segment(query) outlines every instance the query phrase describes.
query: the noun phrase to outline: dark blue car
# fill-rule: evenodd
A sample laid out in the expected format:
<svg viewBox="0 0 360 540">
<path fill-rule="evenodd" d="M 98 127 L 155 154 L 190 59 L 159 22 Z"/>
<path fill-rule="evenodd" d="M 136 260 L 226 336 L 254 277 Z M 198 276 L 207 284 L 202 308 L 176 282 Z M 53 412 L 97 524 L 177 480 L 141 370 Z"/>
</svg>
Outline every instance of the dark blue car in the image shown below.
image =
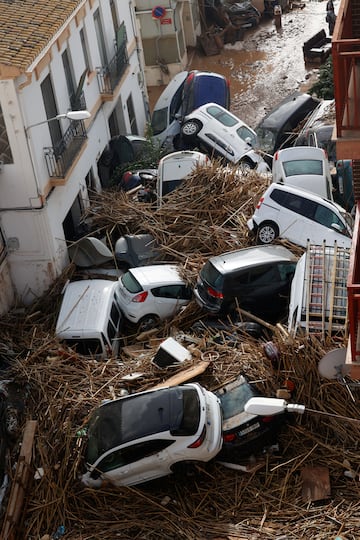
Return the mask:
<svg viewBox="0 0 360 540">
<path fill-rule="evenodd" d="M 189 72 L 183 88 L 183 95 L 181 111 L 181 116 L 183 118 L 197 108 L 207 103 L 215 103 L 229 110 L 230 104 L 230 87 L 228 79 L 220 74 L 212 72 L 205 72 L 194 70 Z"/>
</svg>

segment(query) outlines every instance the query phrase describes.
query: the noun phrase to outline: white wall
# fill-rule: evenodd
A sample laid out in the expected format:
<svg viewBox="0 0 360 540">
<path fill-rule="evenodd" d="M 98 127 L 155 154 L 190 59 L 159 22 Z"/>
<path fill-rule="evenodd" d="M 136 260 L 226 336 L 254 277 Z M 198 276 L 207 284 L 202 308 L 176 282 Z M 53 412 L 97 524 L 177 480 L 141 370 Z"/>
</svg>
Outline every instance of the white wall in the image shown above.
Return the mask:
<svg viewBox="0 0 360 540">
<path fill-rule="evenodd" d="M 81 28 L 85 27 L 89 48 L 91 68 L 100 67 L 100 61 L 93 21 L 93 13 L 100 4 L 109 61 L 115 54 L 113 24 L 108 0 L 102 0 L 91 7 L 87 2 L 85 17 L 77 27 L 74 19 L 69 24 L 70 34 L 69 39 L 61 43 L 60 51 L 56 39 L 50 46 L 51 62 L 41 70 L 38 80 L 36 76 L 36 61 L 30 68 L 28 85 L 25 75 L 13 80 L 0 81 L 0 102 L 3 112 L 14 163 L 4 165 L 0 178 L 0 224 L 9 247 L 7 262 L 18 299 L 26 304 L 30 303 L 44 292 L 69 262 L 62 223 L 79 193 L 87 205 L 88 197 L 85 178 L 90 169 L 97 175 L 97 162 L 110 137 L 108 120 L 117 103 L 121 103 L 122 123 L 130 134 L 130 125 L 126 103 L 131 92 L 133 99 L 138 129 L 141 136 L 145 131 L 148 111 L 146 87 L 140 88 L 137 75 L 142 72 L 134 37 L 133 20 L 130 11 L 131 3 L 117 0 L 118 21 L 126 23 L 129 55 L 129 65 L 111 100 L 103 101 L 100 95 L 96 74 L 92 71 L 86 79 L 83 89 L 88 110 L 93 114 L 87 125 L 87 137 L 86 144 L 64 185 L 51 188 L 43 148 L 52 146 L 48 124 L 31 127 L 26 133 L 24 128 L 46 119 L 40 85 L 47 75 L 51 74 L 58 112 L 63 113 L 69 111 L 69 99 L 61 55 L 67 47 L 72 61 L 76 84 L 85 68 L 79 33 Z M 0 274 L 0 308 L 1 312 L 3 281 Z M 69 120 L 61 120 L 64 130 L 69 126 Z"/>
</svg>

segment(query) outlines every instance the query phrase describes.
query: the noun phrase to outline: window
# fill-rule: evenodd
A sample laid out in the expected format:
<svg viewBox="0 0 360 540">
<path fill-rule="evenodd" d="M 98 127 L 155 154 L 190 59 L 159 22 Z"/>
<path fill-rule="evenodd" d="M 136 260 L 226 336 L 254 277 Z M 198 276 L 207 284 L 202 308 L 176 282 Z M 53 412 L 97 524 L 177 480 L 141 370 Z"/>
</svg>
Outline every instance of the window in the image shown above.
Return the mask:
<svg viewBox="0 0 360 540">
<path fill-rule="evenodd" d="M 80 31 L 80 37 L 81 43 L 84 59 L 85 66 L 88 72 L 92 70 L 91 69 L 89 58 L 87 39 L 87 38 L 84 27 Z"/>
<path fill-rule="evenodd" d="M 317 205 L 317 203 L 300 196 L 274 189 L 270 196 L 271 199 L 275 200 L 278 204 L 310 219 L 314 219 L 314 215 Z"/>
<path fill-rule="evenodd" d="M 49 74 L 41 84 L 41 90 L 47 119 L 53 118 L 57 116 L 58 112 L 54 93 L 51 78 Z M 52 144 L 56 153 L 57 153 L 57 149 L 61 154 L 62 147 L 61 149 L 62 134 L 59 121 L 54 120 L 48 123 Z"/>
<path fill-rule="evenodd" d="M 75 350 L 79 354 L 86 356 L 100 354 L 102 354 L 103 350 L 102 344 L 99 339 L 67 339 L 66 344 L 71 348 Z"/>
<path fill-rule="evenodd" d="M 4 164 L 8 164 L 13 163 L 13 158 L 8 138 L 6 129 L 5 122 L 1 106 L 0 107 L 0 159 Z"/>
<path fill-rule="evenodd" d="M 158 297 L 177 299 L 184 299 L 186 300 L 191 299 L 191 289 L 181 284 L 176 284 L 172 285 L 162 286 L 155 288 L 153 288 L 151 292 L 152 292 L 153 296 Z"/>
<path fill-rule="evenodd" d="M 157 454 L 172 444 L 173 440 L 163 440 L 151 440 L 132 445 L 113 452 L 107 456 L 98 464 L 97 469 L 102 472 L 106 472 L 138 461 L 147 457 Z"/>
<path fill-rule="evenodd" d="M 236 130 L 238 135 L 243 141 L 248 142 L 247 139 L 250 139 L 249 143 L 253 146 L 255 146 L 256 142 L 256 138 L 252 131 L 246 126 L 242 126 Z"/>
<path fill-rule="evenodd" d="M 328 228 L 332 228 L 333 224 L 337 225 L 342 231 L 346 230 L 344 224 L 335 213 L 331 210 L 321 205 L 317 205 L 316 211 L 314 216 L 314 220 Z"/>
<path fill-rule="evenodd" d="M 303 175 L 323 175 L 323 163 L 321 160 L 309 159 L 303 159 L 301 160 L 295 160 L 287 161 L 283 162 L 283 166 L 285 173 L 286 177 L 290 176 Z"/>
<path fill-rule="evenodd" d="M 94 18 L 95 30 L 96 33 L 99 50 L 101 62 L 103 67 L 107 66 L 108 63 L 107 59 L 107 55 L 104 36 L 103 29 L 101 21 L 99 9 L 97 9 L 94 14 Z"/>
<path fill-rule="evenodd" d="M 111 11 L 112 19 L 114 30 L 115 36 L 119 27 L 119 24 L 117 15 L 116 8 L 114 0 L 110 0 L 110 7 Z"/>
<path fill-rule="evenodd" d="M 132 96 L 130 95 L 127 100 L 127 107 L 130 124 L 131 132 L 131 134 L 136 135 L 138 132 L 136 120 L 135 111 Z"/>
<path fill-rule="evenodd" d="M 222 124 L 228 127 L 231 127 L 236 125 L 239 121 L 234 117 L 228 113 L 216 106 L 211 106 L 206 109 L 206 110 L 208 114 L 216 119 Z"/>
<path fill-rule="evenodd" d="M 66 49 L 62 55 L 62 59 L 65 75 L 68 92 L 69 97 L 72 98 L 75 94 L 75 87 L 73 70 L 70 56 L 67 50 Z"/>
</svg>

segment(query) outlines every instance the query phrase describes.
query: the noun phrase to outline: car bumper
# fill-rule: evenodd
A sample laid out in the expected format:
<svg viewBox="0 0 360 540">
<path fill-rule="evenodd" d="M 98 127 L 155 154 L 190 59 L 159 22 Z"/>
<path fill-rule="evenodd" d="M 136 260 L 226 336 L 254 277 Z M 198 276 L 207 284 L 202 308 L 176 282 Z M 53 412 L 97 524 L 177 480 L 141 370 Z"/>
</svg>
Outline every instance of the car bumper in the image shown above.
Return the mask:
<svg viewBox="0 0 360 540">
<path fill-rule="evenodd" d="M 196 302 L 199 306 L 200 307 L 210 313 L 212 313 L 216 314 L 220 312 L 221 308 L 219 305 L 215 305 L 205 302 L 199 294 L 197 289 L 195 287 L 194 292 L 194 297 Z"/>
<path fill-rule="evenodd" d="M 258 226 L 254 220 L 255 219 L 251 218 L 247 221 L 247 224 L 248 228 L 251 232 L 256 233 Z"/>
</svg>

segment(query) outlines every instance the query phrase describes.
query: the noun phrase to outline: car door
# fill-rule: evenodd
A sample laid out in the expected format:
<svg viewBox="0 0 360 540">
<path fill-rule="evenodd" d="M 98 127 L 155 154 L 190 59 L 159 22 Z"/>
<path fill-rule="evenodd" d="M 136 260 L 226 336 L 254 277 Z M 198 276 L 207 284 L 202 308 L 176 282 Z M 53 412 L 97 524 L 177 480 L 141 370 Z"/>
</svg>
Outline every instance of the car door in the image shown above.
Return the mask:
<svg viewBox="0 0 360 540">
<path fill-rule="evenodd" d="M 154 302 L 156 307 L 156 312 L 161 319 L 164 319 L 170 317 L 177 312 L 182 306 L 187 305 L 192 297 L 192 290 L 184 284 L 178 283 L 165 285 L 151 289 L 151 292 L 154 298 Z"/>
<path fill-rule="evenodd" d="M 290 288 L 290 283 L 295 271 L 296 263 L 282 263 L 271 262 L 264 264 L 255 266 L 247 270 L 242 277 L 240 305 L 245 310 L 271 321 L 276 322 L 279 316 L 283 314 L 287 306 Z"/>
<path fill-rule="evenodd" d="M 93 476 L 100 473 L 101 477 L 115 485 L 127 485 L 136 484 L 160 477 L 170 473 L 170 466 L 168 448 L 173 442 L 172 440 L 162 439 L 151 439 L 113 450 L 100 459 L 96 465 L 96 471 Z"/>
</svg>

